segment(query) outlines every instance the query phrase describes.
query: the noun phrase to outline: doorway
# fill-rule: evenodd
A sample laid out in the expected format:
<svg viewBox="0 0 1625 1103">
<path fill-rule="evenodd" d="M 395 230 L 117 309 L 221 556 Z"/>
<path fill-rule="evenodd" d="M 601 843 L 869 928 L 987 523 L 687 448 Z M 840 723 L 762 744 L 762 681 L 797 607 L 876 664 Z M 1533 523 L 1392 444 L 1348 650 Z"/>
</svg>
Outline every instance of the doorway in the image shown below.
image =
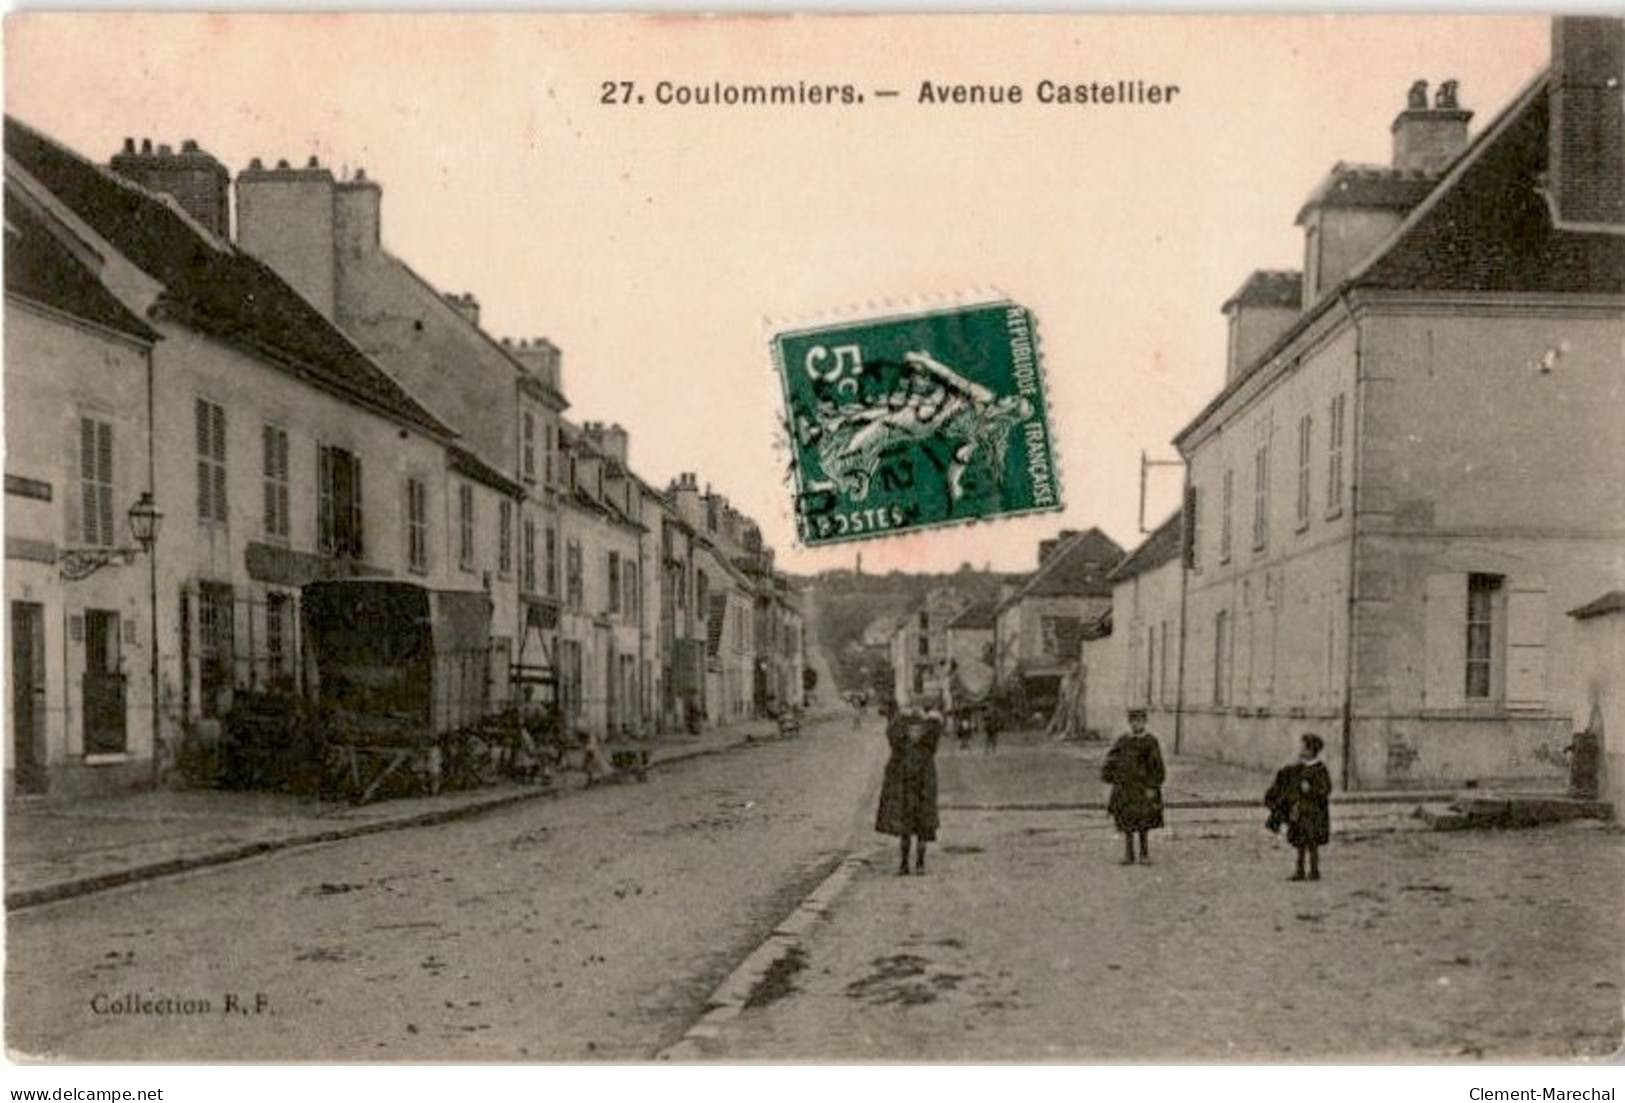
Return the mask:
<svg viewBox="0 0 1625 1103">
<path fill-rule="evenodd" d="M 40 793 L 46 790 L 45 754 L 46 680 L 43 606 L 37 603 L 13 601 L 11 605 L 11 663 L 13 687 L 12 708 L 15 784 L 17 793 Z"/>
<path fill-rule="evenodd" d="M 86 665 L 82 684 L 84 725 L 84 750 L 87 755 L 120 754 L 126 752 L 126 683 L 121 654 L 121 617 L 115 610 L 85 610 Z"/>
</svg>

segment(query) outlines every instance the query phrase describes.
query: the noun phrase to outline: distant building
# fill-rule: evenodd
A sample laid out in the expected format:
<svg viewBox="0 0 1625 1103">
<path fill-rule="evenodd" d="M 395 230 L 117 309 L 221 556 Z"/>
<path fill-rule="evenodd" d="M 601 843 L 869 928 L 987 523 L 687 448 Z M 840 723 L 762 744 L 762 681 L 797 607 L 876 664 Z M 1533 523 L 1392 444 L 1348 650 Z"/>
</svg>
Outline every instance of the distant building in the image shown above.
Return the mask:
<svg viewBox="0 0 1625 1103">
<path fill-rule="evenodd" d="M 908 613 L 898 618 L 890 643 L 890 656 L 893 673 L 895 699 L 901 707 L 920 706 L 940 707 L 944 702 L 947 672 L 946 663 L 949 657 L 948 630 L 950 623 L 972 603 L 969 597 L 950 587 L 936 587 L 929 592 L 926 599 Z"/>
<path fill-rule="evenodd" d="M 1096 527 L 1083 531 L 1063 530 L 1054 538 L 1040 542 L 1038 568 L 1001 598 L 995 610 L 994 661 L 996 682 L 1004 698 L 1017 702 L 1023 711 L 1046 711 L 1053 706 L 1063 676 L 1079 659 L 1082 627 L 1111 606 L 1111 587 L 1107 576 L 1122 558 L 1123 549 Z"/>
<path fill-rule="evenodd" d="M 1108 659 L 1085 643 L 1085 655 L 1095 656 L 1102 669 L 1088 671 L 1087 687 L 1091 710 L 1090 722 L 1108 730 L 1122 725 L 1127 707 L 1146 707 L 1149 726 L 1172 745 L 1178 723 L 1181 650 L 1180 592 L 1182 581 L 1182 516 L 1177 511 L 1149 535 L 1109 573 L 1112 594 L 1108 634 L 1099 637 L 1113 653 Z M 1090 624 L 1085 626 L 1085 638 L 1093 634 Z"/>
<path fill-rule="evenodd" d="M 966 700 L 983 698 L 991 691 L 993 682 L 993 645 L 996 599 L 980 599 L 968 606 L 948 623 L 946 634 L 946 651 L 951 668 L 957 706 Z"/>
</svg>

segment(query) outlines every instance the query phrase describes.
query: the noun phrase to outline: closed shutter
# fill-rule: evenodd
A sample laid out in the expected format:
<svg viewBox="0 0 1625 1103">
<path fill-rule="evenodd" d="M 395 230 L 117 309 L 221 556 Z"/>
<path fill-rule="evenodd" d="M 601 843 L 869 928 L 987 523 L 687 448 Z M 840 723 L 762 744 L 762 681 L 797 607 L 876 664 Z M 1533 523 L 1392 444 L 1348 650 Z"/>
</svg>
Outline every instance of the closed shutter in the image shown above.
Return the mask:
<svg viewBox="0 0 1625 1103">
<path fill-rule="evenodd" d="M 262 463 L 264 498 L 263 526 L 267 536 L 278 536 L 278 501 L 276 477 L 277 462 L 276 430 L 270 426 L 263 426 L 262 431 Z"/>
<path fill-rule="evenodd" d="M 1547 636 L 1548 592 L 1543 579 L 1512 577 L 1507 595 L 1507 639 L 1505 698 L 1508 709 L 1543 709 L 1548 706 L 1547 669 Z"/>
<path fill-rule="evenodd" d="M 82 521 L 82 538 L 85 544 L 98 545 L 104 543 L 99 514 L 99 495 L 96 483 L 98 469 L 97 456 L 97 423 L 89 418 L 80 418 L 80 466 Z"/>
<path fill-rule="evenodd" d="M 195 417 L 197 488 L 197 514 L 200 521 L 212 518 L 212 488 L 209 458 L 213 453 L 211 422 L 209 404 L 199 398 L 195 403 Z"/>
<path fill-rule="evenodd" d="M 351 538 L 351 554 L 358 560 L 364 558 L 363 502 L 362 485 L 362 469 L 360 457 L 355 455 L 352 459 Z"/>
<path fill-rule="evenodd" d="M 1457 708 L 1464 704 L 1466 657 L 1466 613 L 1467 575 L 1460 573 L 1428 575 L 1425 581 L 1424 615 L 1425 661 L 1424 706 L 1433 709 Z"/>
<path fill-rule="evenodd" d="M 228 521 L 226 486 L 226 429 L 224 408 L 214 404 L 211 409 L 212 419 L 212 456 L 214 463 L 212 483 L 213 495 L 213 519 L 223 522 Z"/>
</svg>

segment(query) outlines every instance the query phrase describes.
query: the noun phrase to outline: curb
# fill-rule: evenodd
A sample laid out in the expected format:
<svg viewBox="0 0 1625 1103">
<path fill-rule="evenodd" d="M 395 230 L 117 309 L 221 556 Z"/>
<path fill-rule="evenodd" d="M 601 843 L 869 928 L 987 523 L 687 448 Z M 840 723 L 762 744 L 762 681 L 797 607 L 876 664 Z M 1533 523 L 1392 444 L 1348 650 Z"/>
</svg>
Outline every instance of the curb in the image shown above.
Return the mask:
<svg viewBox="0 0 1625 1103">
<path fill-rule="evenodd" d="M 718 1038 L 723 1028 L 741 1014 L 753 991 L 775 965 L 805 950 L 804 940 L 815 923 L 826 915 L 857 872 L 868 865 L 868 859 L 857 851 L 837 860 L 832 870 L 714 990 L 707 1001 L 708 1010 L 687 1030 L 679 1041 L 659 1051 L 654 1059 L 661 1061 L 692 1062 L 708 1060 L 705 1044 Z"/>
<path fill-rule="evenodd" d="M 4 909 L 13 912 L 145 881 L 239 861 L 282 850 L 313 846 L 374 834 L 449 823 L 513 805 L 573 791 L 550 788 L 537 788 L 468 802 L 458 806 L 238 845 L 187 857 L 169 859 L 5 893 Z M 746 737 L 723 745 L 682 751 L 651 761 L 647 769 L 654 770 L 667 765 L 764 744 L 765 738 Z"/>
<path fill-rule="evenodd" d="M 941 803 L 938 808 L 945 811 L 999 812 L 1109 811 L 1105 801 L 1079 802 Z M 1451 800 L 1457 796 L 1456 792 L 1417 791 L 1404 793 L 1355 794 L 1331 798 L 1332 805 L 1425 804 Z M 1255 809 L 1263 807 L 1261 800 L 1241 798 L 1216 798 L 1185 800 L 1164 800 L 1163 809 L 1214 809 L 1237 808 Z"/>
</svg>

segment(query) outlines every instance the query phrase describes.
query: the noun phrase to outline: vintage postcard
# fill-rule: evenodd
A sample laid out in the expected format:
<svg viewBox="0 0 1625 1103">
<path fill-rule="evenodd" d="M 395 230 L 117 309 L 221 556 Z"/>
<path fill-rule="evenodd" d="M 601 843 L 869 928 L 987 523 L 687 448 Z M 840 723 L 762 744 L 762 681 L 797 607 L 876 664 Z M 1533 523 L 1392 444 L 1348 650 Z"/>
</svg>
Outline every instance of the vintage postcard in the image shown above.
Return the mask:
<svg viewBox="0 0 1625 1103">
<path fill-rule="evenodd" d="M 5 22 L 5 1047 L 15 1066 L 105 1063 L 1569 1063 L 1531 1086 L 1582 1098 L 1621 1043 L 1625 947 L 1625 497 L 1625 21 L 1599 15 L 959 15 L 172 14 L 27 12 Z"/>
</svg>

